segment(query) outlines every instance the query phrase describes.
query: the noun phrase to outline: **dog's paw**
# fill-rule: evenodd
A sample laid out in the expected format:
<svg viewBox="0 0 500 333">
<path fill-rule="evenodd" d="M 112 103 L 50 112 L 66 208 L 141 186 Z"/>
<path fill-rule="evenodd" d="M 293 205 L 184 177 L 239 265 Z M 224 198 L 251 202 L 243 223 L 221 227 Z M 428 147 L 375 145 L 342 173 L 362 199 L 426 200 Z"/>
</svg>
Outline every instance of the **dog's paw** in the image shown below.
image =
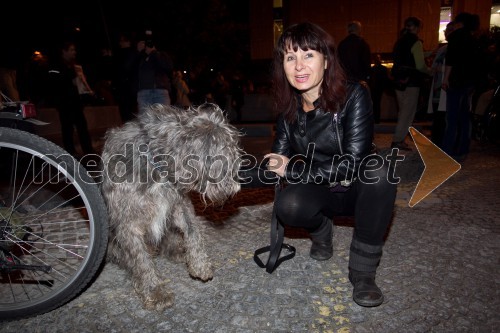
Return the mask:
<svg viewBox="0 0 500 333">
<path fill-rule="evenodd" d="M 207 273 L 197 277 L 198 278 L 204 282 L 206 282 L 213 279 L 213 273 L 214 272 L 211 271 L 207 272 Z"/>
<path fill-rule="evenodd" d="M 171 291 L 165 284 L 162 284 L 157 286 L 148 293 L 142 296 L 141 298 L 145 309 L 161 312 L 167 308 L 171 307 L 174 303 L 174 295 Z"/>
<path fill-rule="evenodd" d="M 210 265 L 206 265 L 195 270 L 191 267 L 189 271 L 190 275 L 194 278 L 200 279 L 201 281 L 205 282 L 211 280 L 213 277 L 213 270 L 212 270 Z"/>
</svg>

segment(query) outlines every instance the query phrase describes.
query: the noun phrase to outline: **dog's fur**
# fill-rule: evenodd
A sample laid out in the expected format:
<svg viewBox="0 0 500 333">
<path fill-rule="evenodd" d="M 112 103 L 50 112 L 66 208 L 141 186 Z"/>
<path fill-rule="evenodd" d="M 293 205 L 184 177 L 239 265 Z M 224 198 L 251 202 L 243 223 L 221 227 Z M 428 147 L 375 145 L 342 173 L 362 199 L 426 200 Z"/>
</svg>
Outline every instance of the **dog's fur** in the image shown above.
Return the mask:
<svg viewBox="0 0 500 333">
<path fill-rule="evenodd" d="M 186 110 L 164 105 L 156 104 L 133 120 L 118 128 L 108 130 L 102 156 L 104 173 L 102 191 L 107 204 L 110 220 L 110 238 L 107 258 L 117 263 L 131 274 L 134 287 L 146 308 L 160 311 L 173 304 L 174 293 L 169 289 L 152 261 L 155 254 L 164 254 L 178 261 L 185 260 L 190 275 L 203 281 L 210 280 L 213 276 L 211 265 L 204 247 L 202 233 L 189 194 L 191 192 L 199 192 L 205 204 L 221 204 L 239 191 L 238 172 L 242 151 L 240 147 L 240 133 L 228 121 L 221 109 L 216 104 L 206 104 Z"/>
</svg>

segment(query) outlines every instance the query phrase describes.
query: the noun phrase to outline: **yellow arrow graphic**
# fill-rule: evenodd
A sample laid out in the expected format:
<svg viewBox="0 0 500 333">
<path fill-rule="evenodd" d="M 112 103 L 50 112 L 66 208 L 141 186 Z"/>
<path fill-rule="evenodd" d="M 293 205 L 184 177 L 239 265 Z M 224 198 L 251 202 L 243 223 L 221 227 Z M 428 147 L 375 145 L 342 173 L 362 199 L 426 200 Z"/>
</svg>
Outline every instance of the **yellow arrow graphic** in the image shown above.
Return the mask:
<svg viewBox="0 0 500 333">
<path fill-rule="evenodd" d="M 461 169 L 461 165 L 443 151 L 433 143 L 424 135 L 418 131 L 414 127 L 410 127 L 409 130 L 417 149 L 424 164 L 424 170 L 421 176 L 413 194 L 409 202 L 409 206 L 413 207 L 422 200 L 443 183 Z"/>
</svg>

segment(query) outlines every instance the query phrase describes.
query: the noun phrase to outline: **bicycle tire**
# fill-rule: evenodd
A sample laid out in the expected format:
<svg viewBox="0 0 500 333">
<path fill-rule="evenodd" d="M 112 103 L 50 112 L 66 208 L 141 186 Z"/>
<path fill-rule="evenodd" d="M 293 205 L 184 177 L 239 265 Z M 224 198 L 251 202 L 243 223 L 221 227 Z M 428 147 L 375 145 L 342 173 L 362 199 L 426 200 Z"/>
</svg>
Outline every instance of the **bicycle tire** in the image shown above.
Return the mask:
<svg viewBox="0 0 500 333">
<path fill-rule="evenodd" d="M 0 258 L 4 264 L 0 269 L 0 321 L 8 321 L 40 315 L 54 310 L 74 299 L 89 285 L 103 262 L 107 248 L 108 234 L 108 219 L 106 206 L 98 184 L 81 164 L 61 147 L 39 136 L 16 129 L 0 127 L 0 223 Z M 49 272 L 42 271 L 50 268 Z"/>
</svg>

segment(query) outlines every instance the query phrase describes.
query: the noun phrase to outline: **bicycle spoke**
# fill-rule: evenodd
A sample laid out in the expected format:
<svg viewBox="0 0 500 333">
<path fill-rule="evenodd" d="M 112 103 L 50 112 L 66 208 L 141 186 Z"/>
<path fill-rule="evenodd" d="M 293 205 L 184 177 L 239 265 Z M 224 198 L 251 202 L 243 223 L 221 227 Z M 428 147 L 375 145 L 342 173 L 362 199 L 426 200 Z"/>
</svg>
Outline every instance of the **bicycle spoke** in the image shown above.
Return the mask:
<svg viewBox="0 0 500 333">
<path fill-rule="evenodd" d="M 86 285 L 90 279 L 96 272 L 104 257 L 107 243 L 107 214 L 103 199 L 96 184 L 83 167 L 61 148 L 46 140 L 29 133 L 1 127 L 0 139 L 0 321 L 26 317 L 51 311 L 75 297 Z"/>
</svg>

